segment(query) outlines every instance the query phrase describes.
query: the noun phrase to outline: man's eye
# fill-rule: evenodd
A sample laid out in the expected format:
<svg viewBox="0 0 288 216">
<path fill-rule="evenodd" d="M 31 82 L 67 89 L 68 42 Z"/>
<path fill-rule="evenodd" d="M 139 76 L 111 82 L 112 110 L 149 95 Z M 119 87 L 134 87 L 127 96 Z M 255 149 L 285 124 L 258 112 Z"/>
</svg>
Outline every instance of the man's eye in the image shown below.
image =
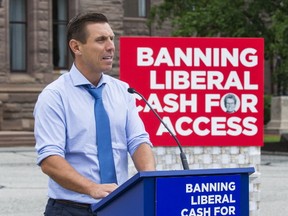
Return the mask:
<svg viewBox="0 0 288 216">
<path fill-rule="evenodd" d="M 106 37 L 100 37 L 96 39 L 96 41 L 100 41 L 99 42 L 107 40 L 106 39 Z"/>
</svg>

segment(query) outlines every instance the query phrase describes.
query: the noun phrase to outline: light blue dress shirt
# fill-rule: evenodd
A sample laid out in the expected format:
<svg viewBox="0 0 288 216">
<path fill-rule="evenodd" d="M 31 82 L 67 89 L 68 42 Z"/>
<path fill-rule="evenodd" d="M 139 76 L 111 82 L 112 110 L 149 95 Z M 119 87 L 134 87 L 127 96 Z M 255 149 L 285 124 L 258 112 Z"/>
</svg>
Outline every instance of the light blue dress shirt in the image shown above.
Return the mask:
<svg viewBox="0 0 288 216">
<path fill-rule="evenodd" d="M 69 73 L 64 74 L 46 87 L 44 89 L 39 96 L 34 109 L 35 125 L 36 152 L 38 153 L 37 164 L 40 165 L 41 161 L 47 157 L 53 155 L 58 155 L 66 159 L 80 174 L 97 183 L 100 182 L 96 142 L 96 128 L 94 114 L 94 99 L 83 85 L 91 84 L 78 70 L 74 64 Z M 128 84 L 110 76 L 103 74 L 98 86 L 106 82 L 103 92 L 103 102 L 110 119 L 112 146 L 118 184 L 121 184 L 127 180 L 128 176 L 128 152 L 132 155 L 141 143 L 146 142 L 152 146 L 149 136 L 145 130 L 143 123 L 138 114 L 134 96 L 127 92 Z M 55 199 L 64 199 L 78 202 L 89 203 L 94 203 L 98 201 L 87 195 L 74 192 L 66 189 L 62 187 L 50 178 L 48 188 L 48 196 Z"/>
</svg>

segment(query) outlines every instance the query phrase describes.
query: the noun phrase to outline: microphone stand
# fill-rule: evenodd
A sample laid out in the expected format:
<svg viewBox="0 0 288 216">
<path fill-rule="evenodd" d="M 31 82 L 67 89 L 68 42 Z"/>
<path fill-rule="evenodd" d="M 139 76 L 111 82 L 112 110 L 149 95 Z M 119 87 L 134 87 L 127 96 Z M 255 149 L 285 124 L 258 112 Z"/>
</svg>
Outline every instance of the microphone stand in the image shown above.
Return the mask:
<svg viewBox="0 0 288 216">
<path fill-rule="evenodd" d="M 180 156 L 182 164 L 184 170 L 189 170 L 189 167 L 188 162 L 186 156 L 178 139 L 172 132 L 164 122 L 158 114 L 152 107 L 142 94 L 141 94 L 138 92 L 133 88 L 128 88 L 128 92 L 132 94 L 135 93 L 140 96 L 149 107 L 162 124 L 163 124 L 170 134 L 173 137 L 177 144 L 179 148 L 180 152 Z"/>
</svg>

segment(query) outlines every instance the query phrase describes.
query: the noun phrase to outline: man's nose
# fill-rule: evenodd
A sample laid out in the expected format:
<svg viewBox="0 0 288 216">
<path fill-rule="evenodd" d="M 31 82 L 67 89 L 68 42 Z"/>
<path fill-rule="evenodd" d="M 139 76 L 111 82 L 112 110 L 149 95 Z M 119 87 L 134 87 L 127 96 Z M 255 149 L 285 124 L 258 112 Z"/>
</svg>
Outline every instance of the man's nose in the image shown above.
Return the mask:
<svg viewBox="0 0 288 216">
<path fill-rule="evenodd" d="M 113 40 L 109 38 L 107 41 L 106 48 L 108 50 L 115 50 L 115 47 L 114 40 Z"/>
</svg>

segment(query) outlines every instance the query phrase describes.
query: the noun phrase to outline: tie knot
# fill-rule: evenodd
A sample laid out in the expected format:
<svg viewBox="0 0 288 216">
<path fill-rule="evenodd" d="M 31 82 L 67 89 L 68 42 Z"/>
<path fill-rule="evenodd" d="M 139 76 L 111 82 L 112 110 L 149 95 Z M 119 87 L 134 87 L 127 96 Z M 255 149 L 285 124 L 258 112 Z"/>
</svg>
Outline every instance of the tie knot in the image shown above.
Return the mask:
<svg viewBox="0 0 288 216">
<path fill-rule="evenodd" d="M 92 88 L 88 87 L 88 90 L 91 95 L 96 99 L 101 99 L 102 97 L 102 93 L 103 87 L 104 85 L 99 86 L 101 87 L 96 88 Z"/>
</svg>

